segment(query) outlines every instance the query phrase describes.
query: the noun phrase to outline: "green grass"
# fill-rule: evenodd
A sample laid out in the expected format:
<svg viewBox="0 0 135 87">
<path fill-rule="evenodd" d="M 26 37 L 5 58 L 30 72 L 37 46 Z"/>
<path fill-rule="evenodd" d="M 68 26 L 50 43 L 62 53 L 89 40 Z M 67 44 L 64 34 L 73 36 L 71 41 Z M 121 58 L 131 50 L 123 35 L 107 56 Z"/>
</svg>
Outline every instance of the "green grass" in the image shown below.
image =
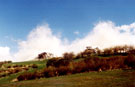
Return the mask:
<svg viewBox="0 0 135 87">
<path fill-rule="evenodd" d="M 6 64 L 2 65 L 6 67 L 8 66 L 21 65 L 27 65 L 34 64 L 38 65 L 38 69 L 44 68 L 46 65 L 47 60 L 42 60 L 44 61 L 29 61 L 21 62 L 17 62 Z"/>
<path fill-rule="evenodd" d="M 32 61 L 22 62 L 18 62 L 6 64 L 3 65 L 4 67 L 18 65 L 26 65 L 35 64 L 39 67 L 36 69 L 31 68 L 27 71 L 26 72 L 34 72 L 35 70 L 39 70 L 45 68 L 46 66 L 46 64 L 47 60 L 43 60 L 45 61 Z M 25 72 L 23 70 L 22 72 L 17 73 L 9 75 L 9 76 L 4 77 L 0 78 L 0 84 L 3 84 L 1 83 L 5 84 L 11 82 L 11 80 L 15 79 L 16 78 L 21 74 Z M 7 69 L 6 67 L 5 70 Z M 0 69 L 1 69 L 1 68 L 0 67 Z M 1 86 L 0 85 L 0 87 L 1 87 Z"/>
<path fill-rule="evenodd" d="M 135 87 L 135 70 L 114 70 L 112 71 L 95 72 L 83 73 L 71 75 L 63 76 L 48 78 L 44 78 L 33 80 L 17 82 L 8 82 L 10 81 L 5 79 L 3 80 L 0 79 L 0 87 Z M 1 81 L 5 81 L 6 82 L 1 82 Z M 12 77 L 11 75 L 10 79 Z"/>
<path fill-rule="evenodd" d="M 23 72 L 25 71 L 14 74 L 12 74 L 9 76 L 4 77 L 0 78 L 0 87 L 135 87 L 135 70 L 115 70 L 111 71 L 95 72 L 89 72 L 85 73 L 75 74 L 71 75 L 63 76 L 48 78 L 44 78 L 33 80 L 24 81 L 16 82 L 10 82 L 14 79 L 17 78 L 20 74 L 25 73 Z M 38 65 L 38 69 L 32 69 L 32 68 L 27 71 L 28 72 L 32 72 L 36 70 L 39 70 L 46 67 L 46 64 L 47 60 L 43 61 L 37 61 L 19 62 L 7 64 L 4 64 L 5 68 L 6 67 L 10 65 L 12 66 L 15 65 L 25 65 L 34 64 Z M 82 58 L 83 59 L 73 60 L 76 61 L 80 61 L 84 59 Z"/>
</svg>

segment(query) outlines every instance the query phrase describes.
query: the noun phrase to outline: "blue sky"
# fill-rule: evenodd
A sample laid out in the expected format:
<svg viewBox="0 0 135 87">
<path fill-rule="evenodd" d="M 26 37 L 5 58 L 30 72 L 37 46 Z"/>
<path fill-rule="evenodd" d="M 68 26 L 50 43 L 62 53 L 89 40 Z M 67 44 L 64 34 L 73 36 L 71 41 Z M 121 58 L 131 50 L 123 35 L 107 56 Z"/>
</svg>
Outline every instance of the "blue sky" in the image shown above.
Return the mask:
<svg viewBox="0 0 135 87">
<path fill-rule="evenodd" d="M 49 24 L 49 25 L 52 30 L 54 34 L 61 33 L 62 38 L 68 38 L 70 42 L 71 41 L 75 40 L 77 38 L 84 37 L 88 32 L 92 30 L 94 24 L 100 21 L 105 21 L 109 20 L 113 22 L 117 25 L 130 24 L 134 22 L 135 20 L 135 1 L 133 0 L 0 0 L 0 47 L 6 46 L 10 47 L 12 51 L 17 50 L 17 43 L 13 40 L 26 40 L 27 36 L 31 30 L 37 26 L 42 24 L 45 23 Z M 76 32 L 77 31 L 80 33 L 77 35 L 72 32 Z"/>
<path fill-rule="evenodd" d="M 0 0 L 0 35 L 1 39 L 5 36 L 11 36 L 18 39 L 25 38 L 29 31 L 39 24 L 44 23 L 42 22 L 47 22 L 53 30 L 55 32 L 63 32 L 63 36 L 67 37 L 72 40 L 72 34 L 68 34 L 71 33 L 76 30 L 85 33 L 90 30 L 94 23 L 100 20 L 109 20 L 113 21 L 117 24 L 128 24 L 134 22 L 135 16 L 135 10 L 134 12 L 135 7 L 134 5 L 135 1 L 133 0 Z"/>
</svg>

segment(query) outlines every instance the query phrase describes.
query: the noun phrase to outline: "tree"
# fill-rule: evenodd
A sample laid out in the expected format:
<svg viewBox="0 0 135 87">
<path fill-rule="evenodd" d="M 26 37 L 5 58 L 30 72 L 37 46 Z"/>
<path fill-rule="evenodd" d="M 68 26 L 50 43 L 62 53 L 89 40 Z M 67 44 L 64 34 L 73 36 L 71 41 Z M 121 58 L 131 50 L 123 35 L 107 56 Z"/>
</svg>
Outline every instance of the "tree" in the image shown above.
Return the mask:
<svg viewBox="0 0 135 87">
<path fill-rule="evenodd" d="M 72 52 L 68 53 L 67 52 L 63 54 L 63 58 L 66 59 L 70 59 L 68 60 L 72 59 L 71 60 L 75 57 L 75 54 Z"/>
<path fill-rule="evenodd" d="M 41 59 L 46 59 L 47 55 L 47 54 L 48 53 L 44 52 L 38 55 L 38 57 L 39 61 Z"/>
<path fill-rule="evenodd" d="M 104 55 L 109 55 L 113 54 L 113 52 L 111 48 L 107 48 L 105 49 L 104 50 Z"/>
<path fill-rule="evenodd" d="M 102 52 L 101 51 L 97 46 L 95 49 L 95 51 L 97 55 L 101 55 Z"/>
</svg>

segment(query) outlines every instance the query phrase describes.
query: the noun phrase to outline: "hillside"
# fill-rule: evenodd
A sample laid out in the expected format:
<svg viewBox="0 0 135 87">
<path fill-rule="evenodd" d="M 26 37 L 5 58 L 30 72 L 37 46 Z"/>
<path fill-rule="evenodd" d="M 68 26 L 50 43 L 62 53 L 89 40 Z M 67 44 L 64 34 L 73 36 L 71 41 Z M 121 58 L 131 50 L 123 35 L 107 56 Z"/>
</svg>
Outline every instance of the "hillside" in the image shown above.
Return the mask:
<svg viewBox="0 0 135 87">
<path fill-rule="evenodd" d="M 7 82 L 11 82 L 12 80 L 16 78 L 21 74 L 25 72 L 34 72 L 35 70 L 39 70 L 45 67 L 46 67 L 46 60 L 42 61 L 31 61 L 21 62 L 17 62 L 5 64 L 4 64 L 1 66 L 5 68 L 0 68 L 0 71 L 8 70 L 9 69 L 8 66 L 12 67 L 17 66 L 21 67 L 20 66 L 20 65 L 24 66 L 28 66 L 29 64 L 29 66 L 35 64 L 39 67 L 35 68 L 30 67 L 27 71 L 23 70 L 18 72 L 9 74 L 9 76 L 5 71 L 4 73 L 0 73 L 0 76 L 4 76 L 0 78 L 0 84 L 3 83 Z"/>
<path fill-rule="evenodd" d="M 0 87 L 135 87 L 135 78 L 134 73 L 135 75 L 135 70 L 114 70 L 112 71 L 95 72 L 93 72 L 83 73 L 71 75 L 63 76 L 48 78 L 44 78 L 33 80 L 17 82 L 9 82 L 9 79 L 12 79 L 8 77 L 4 78 L 1 78 L 0 81 Z M 16 76 L 14 75 L 10 76 L 12 77 Z"/>
<path fill-rule="evenodd" d="M 95 49 L 87 48 L 87 49 L 80 53 L 76 55 L 73 53 L 64 53 L 62 57 L 53 57 L 55 58 L 41 60 L 42 56 L 39 60 L 28 61 L 22 62 L 14 62 L 8 61 L 0 62 L 0 87 L 11 87 L 9 86 L 18 87 L 68 87 L 102 87 L 106 86 L 107 87 L 135 87 L 135 78 L 134 73 L 135 75 L 135 49 L 131 49 L 131 48 L 125 51 L 125 49 L 120 49 L 116 51 L 115 52 L 115 48 L 111 49 L 113 48 L 105 49 L 105 50 L 101 52 L 95 51 Z"/>
</svg>

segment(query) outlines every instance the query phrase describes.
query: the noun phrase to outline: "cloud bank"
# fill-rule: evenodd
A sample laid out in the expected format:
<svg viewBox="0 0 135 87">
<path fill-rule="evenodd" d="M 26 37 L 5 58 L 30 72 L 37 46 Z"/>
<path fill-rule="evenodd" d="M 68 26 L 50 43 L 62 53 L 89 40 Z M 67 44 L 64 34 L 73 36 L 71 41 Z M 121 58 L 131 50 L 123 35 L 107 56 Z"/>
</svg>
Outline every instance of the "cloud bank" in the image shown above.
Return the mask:
<svg viewBox="0 0 135 87">
<path fill-rule="evenodd" d="M 0 61 L 11 60 L 12 60 L 12 58 L 10 52 L 10 48 L 8 47 L 0 47 Z"/>
<path fill-rule="evenodd" d="M 23 41 L 19 41 L 18 44 L 19 47 L 18 52 L 13 55 L 14 57 L 14 61 L 23 61 L 30 60 L 36 57 L 39 53 L 43 52 L 47 52 L 52 53 L 56 56 L 60 56 L 65 52 L 73 52 L 77 53 L 84 50 L 86 47 L 87 46 L 98 47 L 102 49 L 108 47 L 119 45 L 126 45 L 124 44 L 131 45 L 135 45 L 135 39 L 134 41 L 135 35 L 135 23 L 134 23 L 127 25 L 116 26 L 115 23 L 114 23 L 110 21 L 102 21 L 95 24 L 95 26 L 93 28 L 85 37 L 76 39 L 69 44 L 70 41 L 61 39 L 61 38 L 53 34 L 51 29 L 47 24 L 39 26 L 38 26 L 30 32 L 27 38 L 27 40 Z M 9 56 L 10 54 L 9 49 L 8 48 L 7 53 Z M 1 54 L 0 57 L 1 59 Z"/>
<path fill-rule="evenodd" d="M 56 56 L 60 56 L 62 52 L 66 51 L 64 50 L 65 48 L 62 40 L 56 36 L 52 34 L 52 32 L 48 25 L 46 23 L 45 25 L 39 26 L 38 26 L 30 32 L 28 36 L 26 41 L 21 41 L 17 44 L 19 44 L 19 51 L 14 55 L 18 62 L 19 61 L 22 60 L 20 61 L 30 60 L 36 57 L 39 53 L 46 52 L 52 53 Z"/>
</svg>

